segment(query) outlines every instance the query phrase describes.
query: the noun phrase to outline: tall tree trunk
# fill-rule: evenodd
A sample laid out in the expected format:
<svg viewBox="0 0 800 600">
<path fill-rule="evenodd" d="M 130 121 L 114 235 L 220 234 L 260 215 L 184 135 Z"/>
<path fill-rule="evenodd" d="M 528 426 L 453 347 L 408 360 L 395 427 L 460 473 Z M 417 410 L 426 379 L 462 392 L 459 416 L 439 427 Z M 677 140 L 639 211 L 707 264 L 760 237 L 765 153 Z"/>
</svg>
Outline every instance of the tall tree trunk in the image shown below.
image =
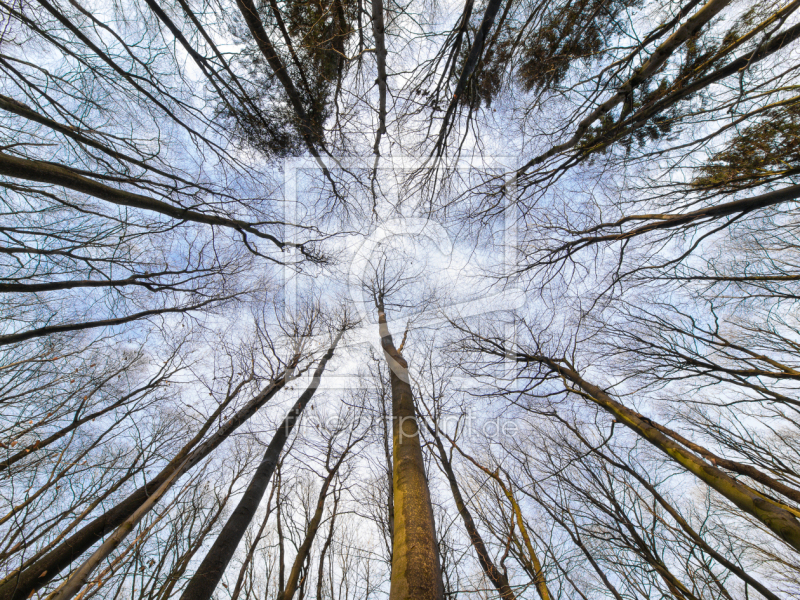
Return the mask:
<svg viewBox="0 0 800 600">
<path fill-rule="evenodd" d="M 514 495 L 511 483 L 507 484 L 500 475 L 501 469 L 500 467 L 493 471 L 479 463 L 476 459 L 465 452 L 452 440 L 450 440 L 459 453 L 490 477 L 497 483 L 510 503 L 514 519 L 523 539 L 524 549 L 520 544 L 520 562 L 533 581 L 541 600 L 550 600 L 550 594 L 547 586 L 542 567 L 531 541 L 526 524 L 519 505 Z"/>
<path fill-rule="evenodd" d="M 221 405 L 193 438 L 154 479 L 134 491 L 124 500 L 79 530 L 25 570 L 0 585 L 0 600 L 25 600 L 36 590 L 45 585 L 96 543 L 123 523 L 166 481 L 188 456 L 183 472 L 187 472 L 212 452 L 234 431 L 275 395 L 284 385 L 300 359 L 297 354 L 282 373 L 224 424 L 215 434 L 192 451 L 192 449 L 212 425 L 225 405 Z"/>
<path fill-rule="evenodd" d="M 541 600 L 550 600 L 550 595 L 546 583 L 541 565 L 530 538 L 520 507 L 514 496 L 513 491 L 510 486 L 504 485 L 499 477 L 497 479 L 510 502 L 528 554 L 527 558 L 523 563 L 527 570 L 533 578 L 536 588 Z"/>
<path fill-rule="evenodd" d="M 693 15 L 666 40 L 652 52 L 648 58 L 634 71 L 633 75 L 618 88 L 616 94 L 598 106 L 578 123 L 575 133 L 567 141 L 553 146 L 545 152 L 532 159 L 519 170 L 520 175 L 532 167 L 542 163 L 552 156 L 576 146 L 590 130 L 593 125 L 628 97 L 632 91 L 640 86 L 662 67 L 669 57 L 685 42 L 694 36 L 726 6 L 732 0 L 710 0 L 704 6 Z"/>
<path fill-rule="evenodd" d="M 328 350 L 319 362 L 310 384 L 293 406 L 274 435 L 243 496 L 182 594 L 180 600 L 207 600 L 211 597 L 257 510 L 277 464 L 284 446 L 307 404 L 318 388 L 324 370 L 344 332 L 344 327 L 337 334 Z"/>
<path fill-rule="evenodd" d="M 377 303 L 381 342 L 390 371 L 393 408 L 393 489 L 394 511 L 392 567 L 391 573 L 390 600 L 442 600 L 444 592 L 438 552 L 433 514 L 420 443 L 415 407 L 408 375 L 408 364 L 394 345 L 388 327 L 381 298 Z"/>
<path fill-rule="evenodd" d="M 742 581 L 756 589 L 760 594 L 769 600 L 780 600 L 777 596 L 745 571 L 738 565 L 732 562 L 708 544 L 691 526 L 671 503 L 667 501 L 649 481 L 628 465 L 618 460 L 612 455 L 607 454 L 598 448 L 594 448 L 592 444 L 582 436 L 578 429 L 570 428 L 592 452 L 614 467 L 624 471 L 632 476 L 642 485 L 673 519 L 693 542 L 705 553 L 741 579 Z"/>
<path fill-rule="evenodd" d="M 336 474 L 346 455 L 346 451 L 329 472 L 322 484 L 314 514 L 308 525 L 306 534 L 295 559 L 285 588 L 279 592 L 276 600 L 291 600 L 297 590 L 303 565 L 309 559 L 311 548 L 321 523 L 324 512 L 324 508 L 330 486 Z"/>
<path fill-rule="evenodd" d="M 173 483 L 181 474 L 186 466 L 186 459 L 134 513 L 128 517 L 74 573 L 56 590 L 48 596 L 46 600 L 71 600 L 89 580 L 89 577 L 96 567 L 110 555 L 136 526 L 139 522 L 167 492 Z"/>
<path fill-rule="evenodd" d="M 664 433 L 665 428 L 621 404 L 600 388 L 583 379 L 577 371 L 565 365 L 546 357 L 539 356 L 519 355 L 516 360 L 543 364 L 577 386 L 584 397 L 592 401 L 613 415 L 621 422 L 725 497 L 742 510 L 755 517 L 779 537 L 796 550 L 800 551 L 800 523 L 798 519 L 799 512 L 784 504 L 771 499 L 729 475 L 716 466 L 716 461 L 708 463 Z"/>
<path fill-rule="evenodd" d="M 316 589 L 316 600 L 323 600 L 323 587 L 324 577 L 325 557 L 331 547 L 335 530 L 336 517 L 338 513 L 338 509 L 339 495 L 334 493 L 334 503 L 331 517 L 328 529 L 328 535 L 320 551 L 320 555 L 318 569 L 318 573 Z"/>
<path fill-rule="evenodd" d="M 498 591 L 502 600 L 516 600 L 516 597 L 510 587 L 507 576 L 497 568 L 491 558 L 481 535 L 463 498 L 449 458 L 436 429 L 437 425 L 431 427 L 426 425 L 436 444 L 442 465 L 448 480 L 456 507 L 463 521 L 471 542 L 477 554 L 480 565 L 487 577 Z"/>
</svg>

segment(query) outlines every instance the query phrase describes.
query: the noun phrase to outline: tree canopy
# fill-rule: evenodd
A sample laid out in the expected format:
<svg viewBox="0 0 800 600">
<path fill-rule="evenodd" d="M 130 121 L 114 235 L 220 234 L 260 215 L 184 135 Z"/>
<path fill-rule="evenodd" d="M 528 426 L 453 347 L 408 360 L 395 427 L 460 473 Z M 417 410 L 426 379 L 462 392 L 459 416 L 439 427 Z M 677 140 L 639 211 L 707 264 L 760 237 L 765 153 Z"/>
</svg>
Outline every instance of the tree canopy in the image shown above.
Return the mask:
<svg viewBox="0 0 800 600">
<path fill-rule="evenodd" d="M 460 0 L 0 0 L 0 600 L 91 598 L 321 600 L 565 599 L 786 600 L 800 596 L 800 179 L 800 0 Z"/>
</svg>

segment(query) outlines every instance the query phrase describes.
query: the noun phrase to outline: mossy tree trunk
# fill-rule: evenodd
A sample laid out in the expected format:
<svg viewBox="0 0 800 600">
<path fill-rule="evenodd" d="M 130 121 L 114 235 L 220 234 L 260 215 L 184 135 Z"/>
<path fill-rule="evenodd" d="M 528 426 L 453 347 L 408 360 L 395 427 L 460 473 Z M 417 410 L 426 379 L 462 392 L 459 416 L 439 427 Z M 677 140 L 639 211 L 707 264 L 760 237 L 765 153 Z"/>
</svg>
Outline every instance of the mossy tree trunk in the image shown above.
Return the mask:
<svg viewBox="0 0 800 600">
<path fill-rule="evenodd" d="M 378 298 L 377 304 L 381 342 L 390 371 L 393 413 L 393 490 L 394 512 L 392 568 L 389 600 L 441 600 L 443 596 L 443 586 L 431 500 L 424 465 L 414 402 L 408 374 L 408 364 L 394 345 L 387 323 L 382 298 Z"/>
</svg>

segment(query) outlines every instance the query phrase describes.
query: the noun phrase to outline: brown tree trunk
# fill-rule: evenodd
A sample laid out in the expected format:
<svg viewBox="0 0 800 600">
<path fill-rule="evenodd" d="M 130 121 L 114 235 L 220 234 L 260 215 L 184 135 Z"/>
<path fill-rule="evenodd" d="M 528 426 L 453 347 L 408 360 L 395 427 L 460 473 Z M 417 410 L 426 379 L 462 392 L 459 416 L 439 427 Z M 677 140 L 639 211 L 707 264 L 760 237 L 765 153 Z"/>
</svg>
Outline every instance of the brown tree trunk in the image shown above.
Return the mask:
<svg viewBox="0 0 800 600">
<path fill-rule="evenodd" d="M 275 433 L 244 494 L 181 596 L 181 600 L 207 600 L 211 597 L 253 518 L 274 472 L 285 444 L 300 418 L 305 407 L 316 392 L 326 365 L 333 355 L 336 347 L 344 332 L 343 328 L 337 334 L 325 355 L 321 358 L 308 387 L 298 399 Z"/>
<path fill-rule="evenodd" d="M 241 566 L 234 589 L 231 595 L 231 600 L 238 600 L 244 584 L 244 580 L 248 570 L 251 566 L 252 561 L 258 545 L 264 534 L 265 529 L 272 511 L 271 505 L 275 490 L 275 486 L 273 486 L 268 497 L 265 514 L 260 526 L 249 548 L 246 556 Z M 277 477 L 280 477 L 280 472 L 281 464 L 279 463 L 277 467 Z"/>
<path fill-rule="evenodd" d="M 583 379 L 575 370 L 549 358 L 537 356 L 524 356 L 517 359 L 546 365 L 552 370 L 577 386 L 584 397 L 592 401 L 613 415 L 621 422 L 725 497 L 738 507 L 758 519 L 780 538 L 795 549 L 800 551 L 800 525 L 797 512 L 792 508 L 768 498 L 724 472 L 713 463 L 709 464 L 663 433 L 662 428 L 645 417 L 621 404 L 600 388 Z"/>
<path fill-rule="evenodd" d="M 682 516 L 678 510 L 660 494 L 654 485 L 627 464 L 616 459 L 613 455 L 607 454 L 598 448 L 594 448 L 590 442 L 583 437 L 578 429 L 570 426 L 570 430 L 593 452 L 609 464 L 629 474 L 637 480 L 667 512 L 686 534 L 701 550 L 745 582 L 754 588 L 763 596 L 769 600 L 780 600 L 776 595 L 742 569 L 742 568 L 729 560 L 708 544 L 691 526 Z M 559 521 L 562 526 L 569 531 L 564 523 Z M 535 500 L 541 504 L 538 499 L 531 495 Z"/>
<path fill-rule="evenodd" d="M 393 408 L 393 493 L 394 507 L 393 548 L 390 593 L 390 600 L 442 600 L 444 592 L 437 545 L 434 519 L 421 448 L 414 401 L 408 375 L 408 364 L 395 347 L 386 320 L 382 300 L 377 303 L 381 342 L 390 371 Z"/>
<path fill-rule="evenodd" d="M 19 574 L 0 585 L 0 600 L 25 600 L 37 589 L 45 585 L 98 541 L 114 530 L 139 508 L 158 487 L 172 475 L 188 455 L 188 459 L 183 468 L 185 473 L 202 460 L 281 389 L 299 360 L 299 356 L 295 356 L 286 370 L 234 415 L 212 436 L 193 450 L 192 449 L 215 421 L 224 404 L 212 416 L 195 436 L 154 479 L 134 491 L 124 500 L 90 522 Z"/>
<path fill-rule="evenodd" d="M 307 528 L 306 534 L 293 563 L 286 585 L 277 596 L 277 600 L 292 600 L 300 582 L 302 567 L 308 561 L 313 543 L 319 529 L 322 519 L 329 488 L 346 454 L 343 454 L 340 459 L 330 471 L 326 477 L 319 492 L 315 512 Z"/>
<path fill-rule="evenodd" d="M 339 495 L 334 493 L 334 501 L 331 518 L 328 528 L 328 535 L 320 551 L 320 555 L 318 569 L 318 573 L 316 589 L 316 600 L 322 600 L 323 596 L 324 569 L 325 565 L 325 557 L 329 550 L 333 541 L 336 519 L 338 512 Z"/>
<path fill-rule="evenodd" d="M 531 541 L 526 524 L 519 505 L 513 493 L 511 486 L 506 484 L 500 476 L 500 468 L 494 471 L 484 466 L 453 443 L 458 452 L 493 479 L 499 486 L 511 505 L 513 516 L 522 537 L 524 545 L 524 549 L 520 546 L 520 562 L 533 581 L 541 600 L 550 600 L 550 594 L 547 586 L 542 567 Z"/>
<path fill-rule="evenodd" d="M 463 498 L 450 460 L 434 424 L 433 428 L 427 426 L 434 439 L 440 456 L 440 461 L 447 476 L 455 503 L 466 529 L 471 542 L 478 556 L 479 563 L 487 577 L 499 592 L 501 600 L 517 600 L 511 588 L 508 579 L 505 574 L 497 568 L 491 558 L 481 535 Z"/>
</svg>

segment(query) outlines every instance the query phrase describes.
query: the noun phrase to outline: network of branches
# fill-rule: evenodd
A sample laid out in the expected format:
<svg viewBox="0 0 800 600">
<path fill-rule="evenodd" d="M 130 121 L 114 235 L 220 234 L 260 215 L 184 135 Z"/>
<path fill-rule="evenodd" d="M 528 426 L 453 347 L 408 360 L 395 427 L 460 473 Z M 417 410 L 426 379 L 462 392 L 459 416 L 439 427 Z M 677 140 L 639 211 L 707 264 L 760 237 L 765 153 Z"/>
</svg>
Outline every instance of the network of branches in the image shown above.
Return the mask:
<svg viewBox="0 0 800 600">
<path fill-rule="evenodd" d="M 790 600 L 800 591 L 800 0 L 0 0 L 0 599 L 388 600 Z"/>
</svg>

